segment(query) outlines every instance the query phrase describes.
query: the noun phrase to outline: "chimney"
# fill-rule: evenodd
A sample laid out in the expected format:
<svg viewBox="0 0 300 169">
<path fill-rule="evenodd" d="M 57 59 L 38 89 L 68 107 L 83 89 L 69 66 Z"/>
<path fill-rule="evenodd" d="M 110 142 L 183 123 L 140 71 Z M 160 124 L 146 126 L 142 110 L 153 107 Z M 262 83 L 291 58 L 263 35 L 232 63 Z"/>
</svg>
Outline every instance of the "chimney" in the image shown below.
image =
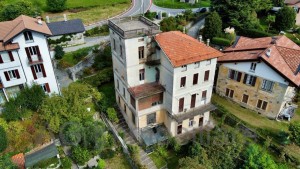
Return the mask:
<svg viewBox="0 0 300 169">
<path fill-rule="evenodd" d="M 202 35 L 199 35 L 199 42 L 202 42 Z"/>
<path fill-rule="evenodd" d="M 49 23 L 50 23 L 50 21 L 49 16 L 46 16 L 46 22 Z"/>
<path fill-rule="evenodd" d="M 271 53 L 271 49 L 268 49 L 266 53 L 267 57 L 270 57 Z"/>
<path fill-rule="evenodd" d="M 208 47 L 210 43 L 210 39 L 207 39 L 207 45 Z"/>
<path fill-rule="evenodd" d="M 186 31 L 186 28 L 184 26 L 183 28 L 183 32 L 185 35 Z"/>
<path fill-rule="evenodd" d="M 37 22 L 40 26 L 41 24 L 42 26 L 42 19 L 39 15 L 37 18 L 36 16 Z"/>
<path fill-rule="evenodd" d="M 65 13 L 64 15 L 63 13 L 64 21 L 67 21 L 67 17 Z"/>
</svg>

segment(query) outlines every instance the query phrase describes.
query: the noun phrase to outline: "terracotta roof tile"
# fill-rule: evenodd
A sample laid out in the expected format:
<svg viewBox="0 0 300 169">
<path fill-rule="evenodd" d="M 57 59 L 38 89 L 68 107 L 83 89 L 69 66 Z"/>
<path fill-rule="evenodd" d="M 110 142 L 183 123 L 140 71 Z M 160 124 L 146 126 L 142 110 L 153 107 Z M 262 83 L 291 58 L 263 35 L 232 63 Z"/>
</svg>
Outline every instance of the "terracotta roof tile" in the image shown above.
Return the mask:
<svg viewBox="0 0 300 169">
<path fill-rule="evenodd" d="M 19 44 L 17 43 L 8 44 L 4 45 L 3 42 L 0 42 L 0 53 L 1 51 L 14 50 L 19 49 Z"/>
<path fill-rule="evenodd" d="M 25 161 L 24 154 L 22 153 L 18 153 L 20 154 L 17 154 L 11 157 L 12 162 L 16 165 L 18 165 L 16 166 L 20 169 L 25 169 Z"/>
<path fill-rule="evenodd" d="M 238 40 L 237 44 L 225 50 L 225 55 L 217 59 L 220 62 L 230 62 L 243 61 L 257 59 L 261 59 L 276 70 L 279 73 L 297 86 L 300 86 L 300 73 L 297 72 L 299 68 L 300 62 L 300 47 L 288 38 L 284 36 L 280 36 L 276 37 L 272 37 L 262 38 L 253 39 L 242 37 Z M 270 51 L 270 57 L 266 56 L 267 51 Z M 261 43 L 256 44 L 259 40 Z"/>
<path fill-rule="evenodd" d="M 222 53 L 204 44 L 189 36 L 178 31 L 170 31 L 172 32 L 167 32 L 156 35 L 155 38 L 156 41 L 161 48 L 169 59 L 171 63 L 174 67 L 178 67 L 184 65 L 200 61 L 216 58 L 223 55 Z"/>
<path fill-rule="evenodd" d="M 2 41 L 5 43 L 10 40 L 17 35 L 23 31 L 28 30 L 30 30 L 42 33 L 47 35 L 51 35 L 51 31 L 50 30 L 45 22 L 42 22 L 42 25 L 41 25 L 37 23 L 37 19 L 28 16 L 22 15 L 11 21 L 1 22 L 0 23 L 0 41 Z"/>
</svg>

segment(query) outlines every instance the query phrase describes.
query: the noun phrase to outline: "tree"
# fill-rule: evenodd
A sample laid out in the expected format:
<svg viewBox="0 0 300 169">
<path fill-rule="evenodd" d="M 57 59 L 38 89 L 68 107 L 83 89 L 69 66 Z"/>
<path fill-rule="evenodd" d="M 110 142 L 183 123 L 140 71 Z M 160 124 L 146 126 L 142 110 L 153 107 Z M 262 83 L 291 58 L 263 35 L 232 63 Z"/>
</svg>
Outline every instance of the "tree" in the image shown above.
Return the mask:
<svg viewBox="0 0 300 169">
<path fill-rule="evenodd" d="M 273 6 L 278 7 L 282 7 L 286 4 L 284 4 L 284 0 L 272 0 L 273 4 Z"/>
<path fill-rule="evenodd" d="M 93 68 L 97 69 L 95 70 L 100 70 L 106 67 L 111 67 L 112 65 L 111 48 L 110 46 L 106 46 L 103 50 L 97 51 L 96 50 L 95 61 L 93 64 Z"/>
<path fill-rule="evenodd" d="M 87 149 L 83 148 L 82 148 L 79 146 L 73 146 L 71 149 L 72 155 L 71 153 L 71 158 L 77 163 L 80 165 L 84 165 L 89 159 L 91 155 Z"/>
<path fill-rule="evenodd" d="M 291 28 L 295 25 L 296 13 L 294 9 L 290 7 L 285 6 L 279 10 L 276 15 L 275 24 L 278 30 L 286 30 Z"/>
<path fill-rule="evenodd" d="M 268 24 L 268 27 L 267 32 L 269 32 L 269 29 L 272 23 L 273 24 L 275 21 L 275 16 L 273 15 L 268 15 L 266 20 Z"/>
<path fill-rule="evenodd" d="M 175 18 L 173 17 L 168 17 L 166 18 L 165 18 L 160 22 L 161 30 L 164 32 L 177 30 L 177 22 Z"/>
<path fill-rule="evenodd" d="M 294 122 L 296 123 L 291 123 L 289 126 L 290 135 L 292 140 L 298 145 L 300 146 L 300 122 Z"/>
<path fill-rule="evenodd" d="M 274 161 L 270 155 L 261 149 L 261 148 L 254 144 L 250 144 L 246 150 L 244 154 L 244 158 L 245 158 L 243 166 L 243 168 L 248 169 L 257 169 L 261 168 L 276 169 L 278 168 L 278 166 Z"/>
<path fill-rule="evenodd" d="M 7 139 L 6 132 L 2 126 L 0 126 L 0 152 L 4 151 L 7 147 Z"/>
<path fill-rule="evenodd" d="M 117 113 L 114 108 L 108 108 L 106 112 L 107 112 L 108 118 L 113 122 L 118 123 L 119 120 L 117 116 Z"/>
<path fill-rule="evenodd" d="M 23 0 L 12 3 L 8 3 L 8 4 L 3 6 L 0 13 L 0 17 L 1 21 L 13 20 L 14 19 L 23 14 L 24 15 L 32 16 L 37 14 L 37 10 L 35 10 L 31 2 Z"/>
<path fill-rule="evenodd" d="M 67 0 L 47 0 L 46 2 L 48 11 L 53 12 L 61 12 L 65 10 L 66 8 L 66 4 Z"/>
<path fill-rule="evenodd" d="M 206 17 L 205 22 L 203 33 L 203 35 L 205 39 L 212 39 L 214 37 L 221 35 L 222 29 L 222 22 L 220 17 L 218 13 L 216 12 L 212 12 Z"/>
<path fill-rule="evenodd" d="M 106 165 L 105 161 L 103 159 L 99 159 L 97 169 L 105 169 Z"/>
<path fill-rule="evenodd" d="M 63 58 L 62 57 L 66 54 L 65 53 L 63 50 L 62 46 L 58 45 L 56 45 L 54 49 L 55 53 L 55 59 L 59 60 Z"/>
<path fill-rule="evenodd" d="M 6 168 L 4 169 L 18 169 L 18 167 L 12 163 L 12 162 L 9 155 L 7 154 L 1 156 L 0 154 L 0 168 L 2 169 Z"/>
<path fill-rule="evenodd" d="M 207 168 L 200 164 L 199 163 L 197 158 L 186 157 L 184 158 L 179 159 L 179 168 L 182 169 L 205 169 Z"/>
</svg>

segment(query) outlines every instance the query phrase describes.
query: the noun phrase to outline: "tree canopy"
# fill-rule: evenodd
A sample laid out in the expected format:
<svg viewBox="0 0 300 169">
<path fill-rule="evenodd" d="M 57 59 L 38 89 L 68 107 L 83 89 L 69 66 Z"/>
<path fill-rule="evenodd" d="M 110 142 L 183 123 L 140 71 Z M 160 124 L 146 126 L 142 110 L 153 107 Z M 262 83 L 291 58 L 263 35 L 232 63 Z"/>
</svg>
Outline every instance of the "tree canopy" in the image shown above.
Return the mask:
<svg viewBox="0 0 300 169">
<path fill-rule="evenodd" d="M 2 169 L 6 168 L 4 169 L 18 169 L 18 167 L 12 163 L 11 159 L 10 158 L 9 154 L 6 154 L 1 156 L 0 154 L 0 168 Z"/>
<path fill-rule="evenodd" d="M 67 0 L 48 0 L 46 1 L 47 9 L 48 11 L 53 12 L 60 12 L 64 11 L 67 7 L 66 4 Z"/>
<path fill-rule="evenodd" d="M 0 152 L 4 151 L 7 147 L 7 143 L 8 145 L 7 140 L 6 132 L 2 126 L 0 126 Z"/>
<path fill-rule="evenodd" d="M 296 13 L 294 9 L 290 7 L 285 6 L 279 10 L 276 15 L 275 22 L 275 24 L 278 30 L 286 30 L 291 28 L 295 25 Z"/>
<path fill-rule="evenodd" d="M 38 15 L 38 11 L 34 8 L 31 2 L 23 0 L 15 2 L 11 3 L 7 3 L 9 4 L 3 6 L 0 12 L 0 19 L 1 21 L 5 21 L 12 20 L 16 18 L 20 15 L 26 15 L 31 16 Z"/>
<path fill-rule="evenodd" d="M 206 17 L 205 22 L 203 33 L 204 38 L 207 39 L 212 39 L 214 37 L 221 35 L 222 31 L 222 22 L 220 17 L 218 13 L 214 11 L 214 12 L 211 13 Z"/>
</svg>

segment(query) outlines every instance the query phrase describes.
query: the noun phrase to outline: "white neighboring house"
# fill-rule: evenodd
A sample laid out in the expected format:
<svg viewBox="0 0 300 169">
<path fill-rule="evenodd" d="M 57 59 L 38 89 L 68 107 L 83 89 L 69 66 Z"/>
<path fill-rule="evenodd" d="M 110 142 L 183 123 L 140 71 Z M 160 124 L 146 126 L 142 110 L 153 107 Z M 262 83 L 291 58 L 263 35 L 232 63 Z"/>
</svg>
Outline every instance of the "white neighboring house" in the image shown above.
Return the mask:
<svg viewBox="0 0 300 169">
<path fill-rule="evenodd" d="M 12 21 L 0 22 L 0 104 L 2 104 L 11 98 L 16 96 L 16 95 L 24 86 L 26 84 L 30 86 L 35 83 L 41 86 L 46 93 L 60 93 L 57 81 L 54 72 L 47 42 L 47 36 L 51 35 L 51 32 L 47 26 L 48 25 L 39 18 L 33 18 L 22 15 Z"/>
<path fill-rule="evenodd" d="M 181 136 L 195 129 L 202 128 L 208 124 L 210 111 L 216 108 L 210 103 L 212 93 L 215 69 L 218 57 L 224 55 L 215 49 L 211 48 L 187 35 L 177 31 L 160 33 L 159 26 L 144 17 L 136 18 L 121 18 L 109 20 L 110 33 L 114 74 L 116 98 L 118 105 L 128 125 L 136 138 L 147 146 L 150 146 L 165 139 L 168 132 L 172 136 Z"/>
</svg>

